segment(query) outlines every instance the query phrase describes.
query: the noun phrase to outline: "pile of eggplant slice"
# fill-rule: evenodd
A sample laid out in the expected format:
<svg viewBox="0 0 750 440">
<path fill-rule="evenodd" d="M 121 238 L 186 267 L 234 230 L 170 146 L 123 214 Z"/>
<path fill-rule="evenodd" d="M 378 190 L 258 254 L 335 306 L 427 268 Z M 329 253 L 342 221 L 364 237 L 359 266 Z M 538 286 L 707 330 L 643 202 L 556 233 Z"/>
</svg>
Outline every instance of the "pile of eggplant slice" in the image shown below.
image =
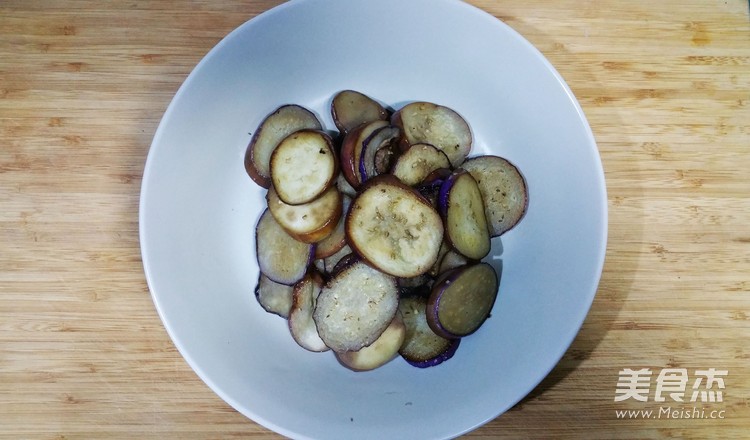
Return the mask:
<svg viewBox="0 0 750 440">
<path fill-rule="evenodd" d="M 462 339 L 478 330 L 490 314 L 499 290 L 499 276 L 493 266 L 483 261 L 491 250 L 491 240 L 514 227 L 523 218 L 529 202 L 525 179 L 515 166 L 502 157 L 491 155 L 470 156 L 473 137 L 469 124 L 452 108 L 429 102 L 411 102 L 394 111 L 361 92 L 343 89 L 332 98 L 330 111 L 337 130 L 326 131 L 318 117 L 305 107 L 291 103 L 279 107 L 265 117 L 249 141 L 244 166 L 253 182 L 266 190 L 267 205 L 256 226 L 256 250 L 260 274 L 254 294 L 263 309 L 287 319 L 292 338 L 303 348 L 316 352 L 332 351 L 341 364 L 355 371 L 373 370 L 400 356 L 411 365 L 422 368 L 435 366 L 453 357 Z"/>
</svg>

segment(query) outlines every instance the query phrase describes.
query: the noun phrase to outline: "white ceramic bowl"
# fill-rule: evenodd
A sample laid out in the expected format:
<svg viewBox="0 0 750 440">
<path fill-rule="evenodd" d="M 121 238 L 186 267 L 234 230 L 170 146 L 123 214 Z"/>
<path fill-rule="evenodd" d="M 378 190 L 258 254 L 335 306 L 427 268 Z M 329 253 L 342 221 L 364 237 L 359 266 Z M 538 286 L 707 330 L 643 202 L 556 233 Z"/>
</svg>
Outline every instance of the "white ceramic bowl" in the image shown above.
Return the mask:
<svg viewBox="0 0 750 440">
<path fill-rule="evenodd" d="M 241 413 L 270 429 L 293 438 L 345 439 L 448 438 L 467 432 L 500 415 L 531 391 L 551 370 L 573 340 L 595 296 L 605 252 L 607 216 L 603 173 L 595 142 L 580 107 L 562 79 L 540 53 L 505 24 L 475 7 L 454 0 L 304 1 L 288 2 L 247 22 L 225 38 L 198 65 L 175 96 L 156 133 L 145 170 L 141 195 L 140 234 L 145 273 L 159 314 L 179 351 L 208 386 Z M 525 175 L 531 196 L 527 215 L 519 226 L 495 241 L 495 250 L 502 249 L 501 289 L 491 317 L 478 332 L 465 339 L 454 358 L 438 367 L 420 370 L 398 359 L 373 372 L 356 373 L 343 368 L 330 353 L 310 353 L 293 343 L 284 320 L 261 310 L 252 294 L 259 274 L 254 251 L 254 226 L 264 206 L 264 192 L 246 177 L 242 157 L 251 134 L 264 116 L 281 104 L 297 103 L 314 110 L 328 128 L 334 128 L 327 108 L 335 92 L 354 88 L 396 108 L 412 100 L 428 100 L 451 107 L 467 118 L 475 137 L 474 154 L 493 153 L 511 159 Z"/>
</svg>

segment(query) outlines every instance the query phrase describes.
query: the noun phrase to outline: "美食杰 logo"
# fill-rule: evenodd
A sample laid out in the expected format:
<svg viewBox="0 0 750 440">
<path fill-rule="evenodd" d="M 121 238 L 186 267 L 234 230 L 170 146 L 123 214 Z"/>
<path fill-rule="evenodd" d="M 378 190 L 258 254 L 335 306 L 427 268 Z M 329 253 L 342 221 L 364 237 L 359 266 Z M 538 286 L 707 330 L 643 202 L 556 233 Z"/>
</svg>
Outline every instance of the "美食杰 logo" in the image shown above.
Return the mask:
<svg viewBox="0 0 750 440">
<path fill-rule="evenodd" d="M 725 386 L 724 377 L 728 375 L 728 371 L 711 368 L 704 370 L 695 370 L 691 378 L 686 368 L 663 368 L 655 379 L 656 385 L 653 398 L 655 402 L 663 402 L 667 400 L 667 396 L 672 400 L 678 402 L 722 402 Z M 620 371 L 614 401 L 618 402 L 630 399 L 646 402 L 650 395 L 652 371 L 647 368 L 635 370 L 626 368 Z M 688 390 L 688 384 L 692 381 L 692 385 Z"/>
<path fill-rule="evenodd" d="M 632 369 L 624 368 L 619 373 L 613 402 L 623 402 L 627 401 L 648 402 L 650 398 L 655 403 L 663 404 L 657 409 L 615 410 L 617 418 L 673 418 L 688 419 L 725 418 L 726 411 L 720 408 L 716 408 L 716 404 L 724 402 L 725 379 L 729 374 L 728 370 L 719 370 L 714 368 L 689 370 L 685 368 L 663 368 L 657 374 L 649 368 Z"/>
</svg>

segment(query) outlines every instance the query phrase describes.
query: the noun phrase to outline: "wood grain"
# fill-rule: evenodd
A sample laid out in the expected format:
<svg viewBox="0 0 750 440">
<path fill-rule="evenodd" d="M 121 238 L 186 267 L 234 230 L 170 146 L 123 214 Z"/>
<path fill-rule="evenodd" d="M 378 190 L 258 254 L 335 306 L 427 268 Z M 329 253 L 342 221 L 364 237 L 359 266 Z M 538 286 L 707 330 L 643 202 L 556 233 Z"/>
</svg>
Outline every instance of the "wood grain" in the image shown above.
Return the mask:
<svg viewBox="0 0 750 440">
<path fill-rule="evenodd" d="M 504 415 L 464 437 L 469 438 L 746 438 L 750 429 L 750 73 L 750 18 L 745 0 L 707 1 L 581 0 L 509 1 L 471 0 L 473 4 L 503 20 L 539 48 L 563 76 L 580 101 L 597 139 L 606 175 L 610 214 L 607 258 L 598 294 L 580 333 L 558 366 L 529 396 Z M 176 351 L 157 316 L 144 279 L 138 240 L 138 200 L 143 166 L 154 131 L 169 101 L 196 63 L 230 30 L 281 1 L 5 1 L 0 4 L 0 423 L 1 438 L 280 438 L 234 411 L 201 382 Z M 656 376 L 664 368 L 728 370 L 723 401 L 702 406 L 725 411 L 723 419 L 617 419 L 615 410 L 660 409 L 657 402 L 613 402 L 620 369 L 650 368 Z"/>
</svg>

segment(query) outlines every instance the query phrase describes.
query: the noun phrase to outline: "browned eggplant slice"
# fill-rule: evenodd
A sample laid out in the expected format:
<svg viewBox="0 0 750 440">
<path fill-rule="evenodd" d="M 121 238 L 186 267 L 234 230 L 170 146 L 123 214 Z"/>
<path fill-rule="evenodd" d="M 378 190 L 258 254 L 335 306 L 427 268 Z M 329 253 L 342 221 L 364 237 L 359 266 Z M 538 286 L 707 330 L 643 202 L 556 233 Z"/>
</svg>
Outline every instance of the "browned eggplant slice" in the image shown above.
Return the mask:
<svg viewBox="0 0 750 440">
<path fill-rule="evenodd" d="M 458 338 L 467 336 L 475 332 L 485 321 L 489 316 L 497 296 L 499 284 L 497 275 L 493 267 L 486 263 L 478 263 L 458 267 L 452 270 L 433 285 L 432 291 L 427 304 L 427 321 L 430 327 L 435 333 L 447 338 Z"/>
<path fill-rule="evenodd" d="M 288 325 L 293 338 L 300 346 L 310 351 L 317 352 L 329 351 L 329 349 L 322 340 L 317 332 L 317 328 L 312 316 L 315 308 L 317 298 L 322 288 L 322 281 L 318 275 L 313 272 L 306 276 L 293 286 L 293 300 L 288 319 Z"/>
<path fill-rule="evenodd" d="M 304 129 L 323 129 L 319 119 L 309 110 L 293 103 L 281 106 L 265 117 L 253 135 L 246 151 L 244 163 L 246 171 L 253 181 L 262 187 L 267 188 L 271 185 L 270 170 L 270 159 L 273 152 L 281 140 L 297 130 Z"/>
<path fill-rule="evenodd" d="M 410 146 L 396 161 L 391 172 L 394 175 L 407 185 L 414 186 L 421 183 L 432 173 L 439 169 L 446 169 L 450 167 L 450 162 L 444 152 L 436 148 L 430 144 L 419 143 Z"/>
<path fill-rule="evenodd" d="M 493 237 L 501 235 L 511 229 L 518 224 L 525 214 L 528 206 L 528 191 L 526 181 L 516 166 L 511 163 L 506 159 L 496 156 L 487 155 L 470 158 L 461 167 L 466 169 L 476 180 L 484 200 L 487 221 L 490 232 Z"/>
<path fill-rule="evenodd" d="M 327 346 L 337 352 L 356 351 L 373 343 L 383 332 L 393 319 L 397 311 L 399 299 L 398 287 L 394 278 L 361 262 L 355 262 L 336 274 L 323 288 L 318 296 L 313 316 L 320 336 Z"/>
<path fill-rule="evenodd" d="M 338 174 L 338 160 L 334 151 L 332 139 L 322 131 L 314 130 L 299 130 L 284 138 L 272 153 L 270 161 L 270 171 L 273 187 L 281 200 L 288 204 L 294 205 L 307 203 L 317 198 L 332 186 Z"/>
<path fill-rule="evenodd" d="M 304 277 L 314 257 L 314 244 L 305 243 L 295 239 L 282 228 L 274 218 L 269 209 L 266 209 L 261 216 L 256 227 L 256 253 L 260 271 L 273 281 L 283 284 L 293 285 Z"/>
<path fill-rule="evenodd" d="M 300 241 L 308 243 L 316 243 L 328 237 L 335 229 L 342 216 L 343 205 L 342 196 L 335 186 L 331 186 L 323 195 L 312 201 L 304 204 L 292 205 L 283 202 L 273 188 L 269 189 L 266 196 L 269 210 L 281 227 L 294 238 Z"/>
<path fill-rule="evenodd" d="M 341 363 L 347 367 L 355 371 L 369 371 L 384 365 L 393 359 L 398 356 L 398 352 L 405 338 L 406 328 L 398 312 L 384 332 L 371 344 L 356 351 L 336 352 L 336 356 Z"/>
<path fill-rule="evenodd" d="M 362 182 L 359 166 L 362 150 L 364 143 L 372 133 L 379 129 L 389 125 L 388 121 L 378 120 L 361 125 L 346 134 L 342 142 L 340 153 L 340 166 L 344 177 L 355 190 L 358 190 Z"/>
<path fill-rule="evenodd" d="M 440 212 L 445 222 L 445 234 L 448 241 L 455 250 L 471 260 L 480 260 L 489 253 L 491 246 L 491 238 L 488 230 L 483 198 L 476 182 L 470 173 L 460 168 L 445 180 L 441 186 L 438 202 Z"/>
<path fill-rule="evenodd" d="M 458 167 L 470 153 L 473 139 L 469 125 L 457 112 L 448 107 L 428 102 L 413 102 L 403 107 L 394 114 L 391 119 L 392 123 L 402 129 L 403 135 L 402 141 L 404 149 L 418 143 L 428 143 L 443 151 L 449 159 L 452 167 Z"/>
<path fill-rule="evenodd" d="M 331 104 L 331 113 L 334 123 L 341 133 L 345 134 L 362 124 L 378 120 L 386 120 L 388 117 L 388 112 L 382 105 L 368 96 L 360 92 L 352 90 L 344 90 L 337 93 L 334 97 Z"/>
<path fill-rule="evenodd" d="M 392 126 L 386 126 L 376 130 L 369 136 L 365 140 L 362 145 L 362 150 L 360 155 L 359 170 L 359 175 L 362 182 L 381 174 L 381 169 L 389 168 L 381 162 L 393 159 L 394 154 L 392 152 L 396 149 L 394 145 L 400 135 L 400 131 L 398 127 Z"/>
<path fill-rule="evenodd" d="M 410 277 L 419 275 L 428 271 L 437 258 L 440 246 L 443 240 L 443 227 L 441 218 L 435 209 L 414 189 L 405 185 L 391 175 L 381 175 L 369 181 L 353 201 L 347 216 L 346 231 L 349 244 L 361 257 L 383 272 L 400 277 Z"/>
<path fill-rule="evenodd" d="M 255 289 L 255 296 L 258 302 L 265 311 L 278 315 L 284 318 L 288 318 L 292 305 L 293 287 L 288 285 L 277 283 L 261 273 Z"/>
<path fill-rule="evenodd" d="M 398 353 L 410 364 L 422 368 L 434 366 L 439 364 L 452 357 L 456 350 L 460 339 L 454 340 L 442 337 L 434 332 L 428 324 L 426 315 L 427 299 L 421 296 L 412 295 L 403 297 L 399 304 L 399 310 L 406 329 L 405 339 Z"/>
</svg>

